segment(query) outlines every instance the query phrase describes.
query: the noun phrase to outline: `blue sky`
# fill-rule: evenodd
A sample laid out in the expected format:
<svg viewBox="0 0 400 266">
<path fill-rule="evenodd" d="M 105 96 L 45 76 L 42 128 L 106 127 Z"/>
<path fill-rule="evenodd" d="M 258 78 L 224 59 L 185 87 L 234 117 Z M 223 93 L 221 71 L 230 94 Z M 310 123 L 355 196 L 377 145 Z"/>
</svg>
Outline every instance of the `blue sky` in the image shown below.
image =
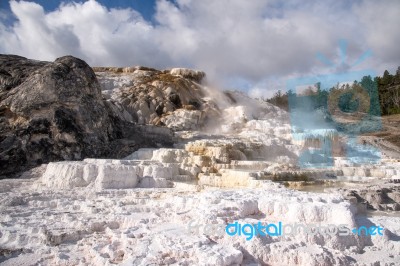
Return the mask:
<svg viewBox="0 0 400 266">
<path fill-rule="evenodd" d="M 142 65 L 162 69 L 174 67 L 196 68 L 206 72 L 209 80 L 216 86 L 247 90 L 251 95 L 267 97 L 277 89 L 285 89 L 287 79 L 330 73 L 346 69 L 350 71 L 370 68 L 380 75 L 386 69 L 393 73 L 400 64 L 400 30 L 400 1 L 384 0 L 380 1 L 368 0 L 347 1 L 343 0 L 254 0 L 250 1 L 236 0 L 136 0 L 129 1 L 119 0 L 55 1 L 51 0 L 23 1 L 2 1 L 0 3 L 0 53 L 16 54 L 35 59 L 51 61 L 63 55 L 72 55 L 83 59 L 93 66 L 123 66 Z M 347 62 L 336 68 L 329 68 L 317 59 L 316 54 L 321 53 L 336 64 L 340 61 L 338 42 L 343 39 L 347 41 Z M 373 55 L 355 68 L 350 67 L 357 58 L 370 49 Z"/>
<path fill-rule="evenodd" d="M 132 8 L 138 11 L 146 20 L 151 21 L 155 11 L 155 4 L 156 0 L 99 0 L 96 1 L 109 8 Z M 31 1 L 40 4 L 47 11 L 52 11 L 56 9 L 63 3 L 74 2 L 70 0 L 59 1 L 61 0 L 37 0 Z M 13 17 L 11 12 L 10 7 L 9 1 L 3 0 L 0 3 L 0 8 L 6 13 Z M 77 2 L 85 2 L 83 1 L 74 1 Z"/>
</svg>

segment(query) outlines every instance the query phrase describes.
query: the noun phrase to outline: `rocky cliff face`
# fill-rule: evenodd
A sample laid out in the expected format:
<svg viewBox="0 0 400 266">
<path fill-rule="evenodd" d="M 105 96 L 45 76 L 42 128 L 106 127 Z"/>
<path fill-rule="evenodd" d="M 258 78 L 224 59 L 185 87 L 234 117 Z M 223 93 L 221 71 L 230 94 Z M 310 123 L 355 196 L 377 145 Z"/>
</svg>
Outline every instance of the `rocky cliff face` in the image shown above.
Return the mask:
<svg viewBox="0 0 400 266">
<path fill-rule="evenodd" d="M 148 129 L 135 127 L 133 124 L 114 116 L 108 105 L 104 102 L 99 83 L 92 69 L 82 60 L 69 56 L 61 57 L 52 62 L 42 62 L 11 55 L 0 55 L 0 176 L 8 176 L 35 165 L 51 161 L 62 160 L 78 160 L 86 157 L 125 156 L 138 148 L 139 143 L 143 146 L 155 144 L 151 137 L 144 139 L 143 135 L 148 135 Z M 168 132 L 156 132 L 155 134 L 167 135 Z M 168 138 L 163 137 L 162 141 L 169 142 Z"/>
<path fill-rule="evenodd" d="M 1 79 L 0 110 L 1 114 L 0 129 L 1 175 L 11 174 L 30 166 L 53 160 L 76 160 L 88 156 L 101 156 L 105 154 L 111 131 L 111 124 L 106 107 L 103 102 L 99 85 L 95 75 L 90 67 L 82 60 L 69 56 L 59 58 L 52 62 L 39 62 L 16 56 L 0 55 Z"/>
<path fill-rule="evenodd" d="M 99 81 L 102 87 L 106 102 L 112 111 L 114 115 L 125 121 L 133 122 L 139 124 L 150 124 L 160 126 L 165 126 L 174 130 L 194 130 L 204 126 L 206 120 L 211 117 L 215 118 L 218 112 L 216 108 L 216 103 L 206 98 L 206 88 L 199 84 L 205 76 L 204 72 L 181 68 L 177 68 L 161 71 L 149 68 L 139 67 L 130 67 L 126 68 L 94 68 Z"/>
<path fill-rule="evenodd" d="M 266 144 L 256 146 L 253 142 L 243 145 L 260 147 L 254 149 L 259 153 L 248 155 L 248 159 L 253 159 L 259 156 L 267 156 L 265 152 L 275 146 L 274 151 L 267 154 L 282 155 L 292 159 L 293 154 L 285 148 L 286 138 L 288 129 L 286 113 L 267 103 L 254 100 L 240 93 L 234 92 L 222 92 L 208 87 L 202 83 L 205 77 L 205 72 L 181 68 L 175 68 L 168 70 L 159 70 L 143 67 L 97 67 L 91 68 L 82 60 L 69 56 L 61 57 L 52 62 L 43 62 L 12 55 L 0 55 L 0 177 L 7 177 L 34 166 L 52 161 L 69 160 L 81 160 L 88 157 L 95 158 L 123 158 L 139 148 L 168 147 L 177 142 L 177 138 L 200 131 L 210 133 L 237 134 L 240 144 L 247 135 L 241 131 L 269 131 L 268 136 L 261 137 Z M 272 117 L 284 125 L 283 127 L 268 122 Z M 226 144 L 208 143 L 209 146 L 218 146 Z M 269 142 L 271 133 L 276 142 Z M 232 160 L 239 156 L 232 155 Z M 253 122 L 259 118 L 261 122 Z M 241 132 L 246 136 L 241 137 Z"/>
</svg>

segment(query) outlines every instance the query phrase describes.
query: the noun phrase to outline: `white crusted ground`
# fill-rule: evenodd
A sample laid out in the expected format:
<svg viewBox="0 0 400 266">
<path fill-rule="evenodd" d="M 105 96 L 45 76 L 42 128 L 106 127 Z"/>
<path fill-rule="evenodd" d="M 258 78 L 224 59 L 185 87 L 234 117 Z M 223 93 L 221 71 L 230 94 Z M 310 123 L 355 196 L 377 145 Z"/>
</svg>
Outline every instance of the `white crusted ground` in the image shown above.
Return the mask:
<svg viewBox="0 0 400 266">
<path fill-rule="evenodd" d="M 174 188 L 160 189 L 116 189 L 97 191 L 91 188 L 60 189 L 43 186 L 38 178 L 21 180 L 2 180 L 0 185 L 8 190 L 2 192 L 0 206 L 1 217 L 0 230 L 0 244 L 5 261 L 1 265 L 76 265 L 80 264 L 99 265 L 121 264 L 126 265 L 258 265 L 371 265 L 375 262 L 384 262 L 388 265 L 398 265 L 400 252 L 399 227 L 400 218 L 366 217 L 356 215 L 356 208 L 338 194 L 326 194 L 308 193 L 290 190 L 268 181 L 258 183 L 252 188 L 230 189 L 210 189 L 198 190 L 198 186 L 181 183 Z M 188 224 L 192 221 L 200 225 L 213 224 L 223 224 L 238 221 L 242 223 L 275 222 L 314 224 L 344 224 L 351 229 L 357 226 L 373 224 L 386 228 L 384 236 L 365 237 L 353 235 L 349 236 L 300 234 L 286 237 L 255 237 L 247 242 L 244 236 L 231 236 L 206 233 L 203 229 L 188 231 Z"/>
<path fill-rule="evenodd" d="M 112 264 L 133 265 L 378 265 L 374 262 L 383 262 L 393 265 L 399 264 L 400 240 L 399 217 L 366 217 L 354 200 L 347 201 L 338 193 L 310 193 L 290 190 L 278 184 L 262 178 L 266 173 L 280 171 L 291 167 L 287 164 L 268 161 L 247 161 L 247 156 L 255 156 L 246 152 L 246 145 L 250 145 L 252 153 L 256 148 L 252 142 L 229 138 L 222 140 L 209 139 L 190 142 L 182 149 L 141 149 L 129 156 L 124 160 L 100 159 L 87 159 L 81 162 L 67 162 L 51 163 L 24 175 L 25 179 L 0 181 L 0 243 L 3 265 L 108 265 Z M 383 236 L 331 235 L 304 233 L 282 237 L 274 236 L 257 236 L 247 241 L 244 236 L 230 236 L 207 230 L 203 226 L 215 224 L 223 227 L 235 221 L 254 224 L 259 221 L 276 223 L 314 225 L 344 225 L 350 229 L 362 226 L 379 225 L 385 229 Z M 335 173 L 345 172 L 353 177 L 371 175 L 372 168 L 385 174 L 398 167 L 398 163 L 389 160 L 379 167 L 359 168 L 352 166 L 346 160 L 337 158 Z M 189 229 L 191 223 L 201 227 Z M 315 170 L 316 175 L 324 174 Z"/>
<path fill-rule="evenodd" d="M 235 102 L 234 106 L 219 100 L 220 122 L 207 124 L 202 133 L 193 131 L 177 132 L 184 140 L 173 149 L 140 149 L 123 160 L 103 159 L 87 159 L 77 162 L 55 162 L 30 171 L 18 180 L 0 180 L 0 264 L 6 265 L 275 265 L 400 265 L 400 217 L 395 215 L 366 217 L 354 196 L 347 200 L 334 189 L 329 193 L 313 193 L 290 190 L 267 179 L 276 174 L 305 173 L 309 176 L 332 180 L 374 182 L 379 187 L 379 182 L 399 175 L 400 163 L 395 160 L 384 160 L 378 165 L 357 164 L 349 158 L 335 157 L 335 168 L 329 170 L 319 169 L 301 171 L 295 165 L 305 144 L 304 140 L 293 141 L 287 113 L 267 103 L 251 99 L 239 93 L 230 93 Z M 272 236 L 257 236 L 247 241 L 244 236 L 232 236 L 210 232 L 203 227 L 189 230 L 188 226 L 191 222 L 201 225 L 219 225 L 223 227 L 235 221 L 240 223 L 277 222 L 281 221 L 286 224 L 299 223 L 306 225 L 344 225 L 350 229 L 361 226 L 379 225 L 385 229 L 383 236 L 329 235 L 306 233 L 282 237 Z M 198 127 L 202 120 L 199 111 L 179 109 L 164 117 L 163 122 L 172 129 L 191 130 Z M 106 93 L 112 98 L 115 90 L 131 86 L 131 75 L 102 78 Z M 381 206 L 379 188 L 376 192 L 360 193 Z M 203 88 L 210 100 L 217 100 L 221 93 Z M 400 193 L 394 191 L 389 194 L 400 203 Z M 189 75 L 183 70 L 174 70 L 176 75 Z M 356 183 L 357 189 L 366 184 Z M 133 118 L 126 112 L 127 121 Z"/>
</svg>

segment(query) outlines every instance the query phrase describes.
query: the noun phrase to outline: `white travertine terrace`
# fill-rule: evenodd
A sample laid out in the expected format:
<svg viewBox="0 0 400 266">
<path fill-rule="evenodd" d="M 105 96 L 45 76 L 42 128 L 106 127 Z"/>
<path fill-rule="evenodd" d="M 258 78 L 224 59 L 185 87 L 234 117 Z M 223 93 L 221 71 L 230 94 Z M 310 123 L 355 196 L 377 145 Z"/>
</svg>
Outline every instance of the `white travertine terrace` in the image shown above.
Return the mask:
<svg viewBox="0 0 400 266">
<path fill-rule="evenodd" d="M 359 165 L 344 157 L 335 157 L 333 169 L 311 169 L 304 171 L 297 167 L 296 163 L 303 145 L 302 141 L 293 141 L 287 113 L 267 103 L 248 98 L 239 93 L 232 93 L 237 104 L 220 107 L 224 123 L 204 128 L 205 132 L 186 131 L 178 133 L 187 137 L 174 148 L 140 149 L 122 160 L 110 159 L 86 159 L 82 161 L 54 162 L 26 173 L 22 179 L 0 180 L 0 264 L 7 265 L 237 265 L 381 265 L 399 265 L 400 243 L 400 219 L 399 215 L 368 217 L 357 198 L 362 196 L 375 206 L 396 209 L 400 199 L 398 186 L 387 183 L 394 190 L 370 187 L 368 182 L 385 182 L 399 175 L 400 163 L 396 160 L 385 158 L 375 165 Z M 223 226 L 235 221 L 242 223 L 272 222 L 299 223 L 306 225 L 344 225 L 348 228 L 377 225 L 385 228 L 383 236 L 369 236 L 301 233 L 287 236 L 257 236 L 247 241 L 244 236 L 215 235 L 202 228 L 190 232 L 187 227 L 192 220 L 200 225 L 215 224 Z M 352 196 L 345 195 L 342 189 L 331 188 L 329 194 L 292 190 L 268 179 L 275 174 L 305 173 L 310 177 L 327 180 L 362 181 L 347 189 Z M 165 117 L 164 123 L 174 129 L 192 130 L 198 126 L 191 111 L 179 109 Z M 129 74 L 125 73 L 119 77 L 111 77 L 104 81 L 108 90 L 129 86 Z M 385 190 L 395 203 L 384 204 L 380 190 Z M 175 75 L 202 75 L 181 70 L 170 70 Z M 134 70 L 135 75 L 146 75 L 146 71 Z M 140 119 L 148 120 L 147 114 Z"/>
<path fill-rule="evenodd" d="M 153 263 L 160 264 L 218 265 L 248 265 L 260 263 L 274 265 L 368 265 L 372 262 L 381 261 L 396 263 L 400 248 L 400 244 L 396 237 L 400 231 L 398 217 L 387 218 L 368 218 L 358 213 L 355 205 L 345 199 L 339 194 L 306 193 L 287 189 L 269 181 L 263 181 L 251 188 L 234 188 L 221 190 L 210 188 L 199 191 L 196 184 L 164 189 L 104 189 L 97 191 L 88 187 L 76 187 L 72 189 L 61 189 L 38 186 L 39 179 L 27 179 L 22 182 L 18 180 L 5 180 L 1 182 L 8 185 L 10 190 L 4 193 L 1 202 L 1 227 L 0 244 L 3 249 L 14 250 L 16 256 L 6 261 L 4 265 L 36 264 L 57 265 L 86 264 L 95 265 L 115 263 L 146 265 Z M 350 229 L 356 226 L 366 225 L 372 222 L 385 228 L 385 236 L 344 236 L 300 233 L 296 235 L 282 237 L 260 236 L 248 241 L 242 236 L 214 235 L 202 229 L 192 231 L 188 231 L 188 225 L 192 220 L 201 225 L 212 224 L 225 225 L 229 222 L 254 223 L 258 221 L 313 224 L 344 224 Z"/>
</svg>

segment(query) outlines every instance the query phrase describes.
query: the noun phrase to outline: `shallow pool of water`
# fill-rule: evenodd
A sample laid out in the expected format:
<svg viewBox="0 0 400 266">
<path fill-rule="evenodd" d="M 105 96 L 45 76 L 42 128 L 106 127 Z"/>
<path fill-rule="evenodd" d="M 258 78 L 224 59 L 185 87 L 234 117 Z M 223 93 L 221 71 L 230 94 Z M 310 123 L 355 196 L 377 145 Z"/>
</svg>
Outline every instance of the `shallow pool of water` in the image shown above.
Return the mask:
<svg viewBox="0 0 400 266">
<path fill-rule="evenodd" d="M 317 183 L 310 183 L 290 186 L 288 186 L 289 188 L 297 190 L 307 192 L 324 193 L 328 193 L 330 192 L 325 190 L 329 189 L 333 189 L 346 188 L 348 189 L 354 187 L 356 187 L 360 184 L 357 182 L 344 182 L 340 181 L 324 180 L 319 180 L 315 182 Z"/>
</svg>

